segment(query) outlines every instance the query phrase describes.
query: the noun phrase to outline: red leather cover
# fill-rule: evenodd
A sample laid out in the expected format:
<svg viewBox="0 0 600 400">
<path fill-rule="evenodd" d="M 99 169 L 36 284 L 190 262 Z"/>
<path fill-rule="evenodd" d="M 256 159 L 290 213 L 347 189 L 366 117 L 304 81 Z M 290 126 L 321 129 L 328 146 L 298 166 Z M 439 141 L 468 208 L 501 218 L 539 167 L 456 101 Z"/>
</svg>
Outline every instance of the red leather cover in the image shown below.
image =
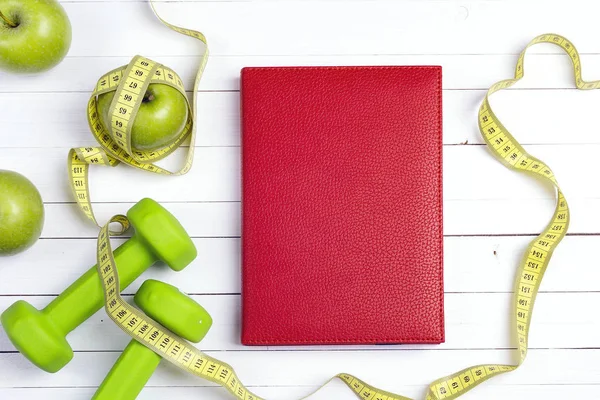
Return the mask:
<svg viewBox="0 0 600 400">
<path fill-rule="evenodd" d="M 243 68 L 241 80 L 242 139 L 242 244 L 243 282 L 242 343 L 248 345 L 360 344 L 379 343 L 439 343 L 444 341 L 443 284 L 442 175 L 442 110 L 441 67 L 285 67 L 281 68 Z"/>
</svg>

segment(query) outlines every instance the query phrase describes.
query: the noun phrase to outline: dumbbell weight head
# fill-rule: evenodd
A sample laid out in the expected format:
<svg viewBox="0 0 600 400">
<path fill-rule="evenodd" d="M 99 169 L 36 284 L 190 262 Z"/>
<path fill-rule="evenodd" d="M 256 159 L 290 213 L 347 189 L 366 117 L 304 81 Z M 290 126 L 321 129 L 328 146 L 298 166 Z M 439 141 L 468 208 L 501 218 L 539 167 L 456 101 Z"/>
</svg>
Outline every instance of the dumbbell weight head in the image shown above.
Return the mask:
<svg viewBox="0 0 600 400">
<path fill-rule="evenodd" d="M 73 359 L 73 352 L 67 340 L 65 334 L 48 316 L 25 301 L 20 300 L 16 302 L 5 311 L 1 317 L 2 325 L 15 347 L 32 362 L 39 367 L 50 372 L 56 372 Z"/>
<path fill-rule="evenodd" d="M 153 200 L 147 198 L 140 201 L 127 212 L 127 216 L 135 230 L 138 237 L 147 244 L 155 255 L 166 264 L 175 271 L 179 271 L 183 269 L 197 257 L 197 251 L 193 243 L 188 234 L 176 218 L 159 204 Z"/>
<path fill-rule="evenodd" d="M 25 301 L 18 301 L 11 306 L 1 315 L 0 320 L 10 340 L 21 353 L 38 367 L 48 372 L 56 372 L 69 363 L 73 356 L 73 352 L 66 339 L 66 335 L 82 323 L 102 307 L 104 298 L 100 279 L 94 266 L 89 270 L 43 310 L 39 311 Z M 135 231 L 134 236 L 114 251 L 122 291 L 149 267 L 157 261 L 162 260 L 174 270 L 179 271 L 186 267 L 197 255 L 196 249 L 192 241 L 176 218 L 152 199 L 143 199 L 132 207 L 127 214 Z"/>
<path fill-rule="evenodd" d="M 194 343 L 200 342 L 204 337 L 212 324 L 212 320 L 209 314 L 195 301 L 183 293 L 176 287 L 163 282 L 150 279 L 145 282 L 137 293 L 134 298 L 135 303 L 153 319 L 159 322 L 174 333 Z"/>
</svg>

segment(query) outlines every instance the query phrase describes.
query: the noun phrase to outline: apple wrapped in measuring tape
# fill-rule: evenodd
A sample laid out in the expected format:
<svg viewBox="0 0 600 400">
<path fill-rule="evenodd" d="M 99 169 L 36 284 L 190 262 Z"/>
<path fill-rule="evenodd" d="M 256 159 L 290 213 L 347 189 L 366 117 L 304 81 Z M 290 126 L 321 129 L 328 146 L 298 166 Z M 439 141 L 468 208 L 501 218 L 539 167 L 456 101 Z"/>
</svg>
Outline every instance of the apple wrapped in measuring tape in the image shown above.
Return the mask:
<svg viewBox="0 0 600 400">
<path fill-rule="evenodd" d="M 186 99 L 180 91 L 170 86 L 158 83 L 154 83 L 149 85 L 143 97 L 131 129 L 131 144 L 133 149 L 144 151 L 154 151 L 169 145 L 182 133 L 188 119 L 188 104 Z M 98 110 L 101 121 L 107 129 L 111 124 L 111 104 L 115 95 L 114 91 L 98 95 Z"/>
</svg>

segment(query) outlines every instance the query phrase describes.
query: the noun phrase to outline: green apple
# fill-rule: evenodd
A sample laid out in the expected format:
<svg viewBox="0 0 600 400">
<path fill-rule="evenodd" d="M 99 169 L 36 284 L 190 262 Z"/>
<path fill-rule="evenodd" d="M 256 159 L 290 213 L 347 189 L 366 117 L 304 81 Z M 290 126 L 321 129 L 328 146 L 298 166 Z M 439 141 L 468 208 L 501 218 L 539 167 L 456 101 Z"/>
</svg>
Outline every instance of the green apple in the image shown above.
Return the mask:
<svg viewBox="0 0 600 400">
<path fill-rule="evenodd" d="M 184 95 L 176 89 L 168 85 L 158 83 L 149 85 L 139 108 L 131 129 L 131 143 L 133 148 L 142 151 L 154 151 L 166 146 L 177 138 L 182 132 L 186 124 L 188 116 L 188 104 Z M 98 110 L 101 121 L 107 128 L 111 123 L 110 105 L 115 95 L 115 91 L 102 94 L 98 98 Z"/>
<path fill-rule="evenodd" d="M 45 71 L 55 66 L 64 58 L 68 51 L 71 43 L 71 26 L 67 15 L 61 5 L 56 0 L 0 0 L 0 68 L 10 71 L 31 73 Z"/>
<path fill-rule="evenodd" d="M 44 224 L 44 206 L 40 194 L 35 186 L 26 178 L 20 174 L 12 171 L 0 170 L 0 255 L 12 255 L 24 251 L 36 242 L 40 235 Z"/>
</svg>

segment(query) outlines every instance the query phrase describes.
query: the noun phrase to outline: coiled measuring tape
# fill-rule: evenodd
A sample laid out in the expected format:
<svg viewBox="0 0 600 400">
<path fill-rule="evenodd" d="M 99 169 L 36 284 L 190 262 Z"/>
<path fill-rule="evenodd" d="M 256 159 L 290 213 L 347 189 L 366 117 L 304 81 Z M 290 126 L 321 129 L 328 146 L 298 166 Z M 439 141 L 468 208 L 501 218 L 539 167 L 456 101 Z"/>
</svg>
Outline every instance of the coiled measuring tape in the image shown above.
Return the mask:
<svg viewBox="0 0 600 400">
<path fill-rule="evenodd" d="M 202 42 L 206 47 L 195 79 L 192 104 L 188 100 L 181 78 L 171 69 L 142 56 L 135 56 L 129 64 L 109 72 L 99 79 L 88 103 L 87 115 L 89 127 L 100 147 L 82 147 L 71 149 L 68 156 L 69 179 L 74 197 L 79 207 L 90 220 L 100 227 L 93 212 L 90 196 L 88 171 L 90 165 L 115 166 L 121 163 L 156 174 L 177 176 L 186 174 L 191 169 L 193 161 L 196 131 L 196 111 L 198 87 L 208 60 L 208 46 L 205 36 L 199 32 L 175 26 L 162 19 L 157 13 L 152 3 L 150 3 L 156 16 L 164 25 L 181 34 L 195 38 Z M 164 84 L 172 87 L 179 91 L 185 99 L 189 110 L 187 123 L 179 136 L 162 148 L 155 151 L 140 151 L 131 146 L 131 130 L 140 106 L 149 85 L 155 83 Z M 165 158 L 178 148 L 189 137 L 189 149 L 183 166 L 180 170 L 173 172 L 157 166 L 154 162 Z M 110 106 L 111 126 L 103 126 L 97 108 L 98 96 L 109 92 L 116 92 Z M 114 234 L 123 233 L 130 225 L 121 217 L 123 223 L 121 231 Z"/>
<path fill-rule="evenodd" d="M 485 142 L 496 158 L 509 168 L 536 176 L 551 183 L 557 190 L 557 205 L 551 221 L 541 234 L 530 243 L 518 270 L 515 289 L 513 318 L 516 323 L 515 333 L 518 345 L 519 361 L 514 365 L 483 364 L 467 368 L 430 383 L 425 400 L 454 399 L 493 377 L 517 369 L 524 361 L 527 355 L 529 326 L 536 295 L 551 257 L 554 250 L 567 233 L 570 216 L 567 202 L 551 169 L 543 162 L 527 153 L 496 117 L 489 104 L 489 96 L 498 91 L 512 86 L 524 76 L 524 57 L 528 48 L 538 43 L 550 43 L 559 46 L 569 55 L 574 66 L 576 87 L 582 90 L 596 89 L 600 87 L 600 81 L 586 82 L 581 79 L 580 57 L 574 46 L 562 36 L 550 34 L 538 36 L 531 41 L 519 57 L 514 78 L 498 82 L 490 88 L 479 110 L 479 126 Z M 231 366 L 205 354 L 181 338 L 171 332 L 122 299 L 119 292 L 119 280 L 109 238 L 109 226 L 110 222 L 123 223 L 122 216 L 116 216 L 101 229 L 98 242 L 98 271 L 102 279 L 105 295 L 105 308 L 110 318 L 131 337 L 183 370 L 223 386 L 236 398 L 242 400 L 262 400 L 243 385 Z M 378 389 L 349 374 L 339 374 L 330 380 L 340 378 L 362 400 L 411 400 L 408 398 Z"/>
</svg>

